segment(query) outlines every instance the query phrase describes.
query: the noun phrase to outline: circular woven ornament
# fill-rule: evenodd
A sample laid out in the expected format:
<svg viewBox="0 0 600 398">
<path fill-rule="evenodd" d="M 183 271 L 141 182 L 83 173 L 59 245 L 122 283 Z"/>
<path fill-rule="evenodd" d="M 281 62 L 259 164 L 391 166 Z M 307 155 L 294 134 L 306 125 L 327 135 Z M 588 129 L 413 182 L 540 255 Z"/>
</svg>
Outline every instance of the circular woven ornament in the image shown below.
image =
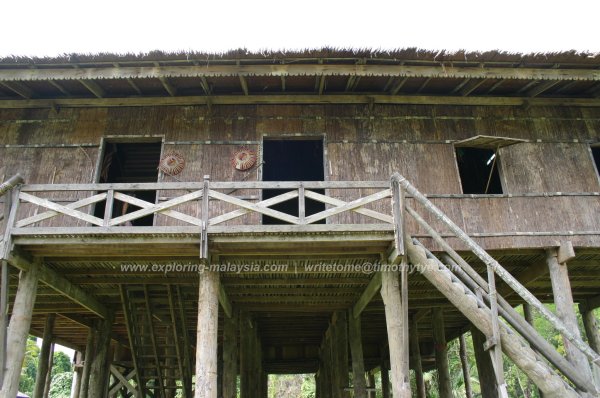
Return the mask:
<svg viewBox="0 0 600 398">
<path fill-rule="evenodd" d="M 250 169 L 255 165 L 257 160 L 257 156 L 256 152 L 247 148 L 241 148 L 235 152 L 231 158 L 231 163 L 233 168 L 240 171 L 244 171 Z"/>
<path fill-rule="evenodd" d="M 162 157 L 159 163 L 159 169 L 166 174 L 171 175 L 176 175 L 180 173 L 184 169 L 185 165 L 185 161 L 184 157 L 180 154 L 176 152 L 169 152 Z"/>
</svg>

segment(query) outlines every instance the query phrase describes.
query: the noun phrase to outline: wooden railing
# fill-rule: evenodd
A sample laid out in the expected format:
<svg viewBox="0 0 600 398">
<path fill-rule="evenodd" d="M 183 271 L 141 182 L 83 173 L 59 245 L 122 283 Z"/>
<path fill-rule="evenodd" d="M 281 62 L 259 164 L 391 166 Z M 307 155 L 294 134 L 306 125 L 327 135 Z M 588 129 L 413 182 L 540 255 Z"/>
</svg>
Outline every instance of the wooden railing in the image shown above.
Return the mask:
<svg viewBox="0 0 600 398">
<path fill-rule="evenodd" d="M 22 216 L 14 209 L 15 219 L 9 220 L 11 228 L 35 228 L 39 223 L 63 216 L 78 222 L 74 229 L 82 224 L 108 228 L 125 226 L 141 218 L 156 215 L 162 215 L 182 222 L 188 225 L 204 228 L 224 223 L 251 213 L 272 217 L 280 221 L 294 225 L 306 225 L 318 222 L 346 212 L 352 212 L 363 215 L 377 223 L 393 224 L 392 215 L 366 208 L 366 205 L 392 197 L 389 182 L 246 182 L 210 182 L 207 177 L 204 182 L 176 183 L 96 184 L 53 184 L 23 185 L 17 195 L 21 205 L 27 203 L 38 208 L 37 214 Z M 375 192 L 349 201 L 345 201 L 315 190 L 329 190 L 368 189 Z M 188 192 L 152 203 L 134 196 L 135 191 Z M 272 206 L 293 199 L 298 199 L 298 216 L 292 215 L 273 209 Z M 325 204 L 328 208 L 315 214 L 306 214 L 306 202 L 307 198 Z M 119 202 L 139 209 L 115 216 L 113 210 Z M 173 209 L 187 203 L 197 203 L 196 210 L 193 215 Z M 211 211 L 218 201 L 234 209 L 221 214 L 213 215 Z M 81 196 L 82 192 L 88 193 L 83 198 L 54 200 L 43 196 L 68 194 Z M 261 200 L 260 191 L 273 189 L 286 191 L 269 199 Z M 235 196 L 231 193 L 242 190 L 258 190 L 259 194 L 248 197 Z M 104 216 L 95 215 L 89 210 L 91 205 L 104 204 Z M 62 227 L 71 227 L 67 221 Z"/>
</svg>

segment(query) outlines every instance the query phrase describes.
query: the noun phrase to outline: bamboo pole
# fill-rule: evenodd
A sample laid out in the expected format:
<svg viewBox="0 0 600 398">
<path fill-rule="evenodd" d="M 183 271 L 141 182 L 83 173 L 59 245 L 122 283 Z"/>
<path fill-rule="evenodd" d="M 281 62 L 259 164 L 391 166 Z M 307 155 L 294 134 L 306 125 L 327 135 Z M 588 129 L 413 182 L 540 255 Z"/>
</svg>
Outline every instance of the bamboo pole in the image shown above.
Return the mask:
<svg viewBox="0 0 600 398">
<path fill-rule="evenodd" d="M 405 328 L 408 329 L 408 324 L 405 320 L 404 316 L 405 312 L 402 307 L 409 304 L 406 302 L 402 303 L 401 296 L 400 285 L 398 272 L 384 271 L 382 274 L 382 281 L 381 294 L 384 303 L 388 342 L 390 354 L 391 376 L 391 381 L 394 398 L 410 398 L 411 394 L 408 363 L 407 359 L 408 355 L 409 343 L 406 338 L 408 334 Z"/>
<path fill-rule="evenodd" d="M 446 225 L 471 251 L 487 265 L 491 266 L 496 274 L 527 302 L 537 309 L 545 318 L 551 322 L 553 326 L 579 349 L 587 355 L 592 362 L 600 363 L 600 355 L 592 350 L 581 338 L 573 334 L 565 324 L 554 314 L 548 309 L 530 292 L 504 268 L 462 230 L 436 206 L 403 177 L 398 175 L 400 185 L 440 221 Z"/>
<path fill-rule="evenodd" d="M 407 239 L 407 252 L 412 262 L 426 279 L 427 279 L 464 315 L 480 330 L 485 334 L 491 333 L 490 310 L 486 307 L 480 307 L 475 296 L 464 284 L 460 283 L 445 266 L 438 261 L 427 258 L 426 253 L 423 249 L 413 244 Z M 532 349 L 521 341 L 516 334 L 510 332 L 505 328 L 501 328 L 500 333 L 504 353 L 539 386 L 548 398 L 578 398 L 579 394 L 568 385 L 562 378 L 543 362 L 538 360 Z"/>
<path fill-rule="evenodd" d="M 50 369 L 51 351 L 52 345 L 53 331 L 56 315 L 52 313 L 46 316 L 46 320 L 44 330 L 41 349 L 40 351 L 36 376 L 36 380 L 33 394 L 33 398 L 43 398 L 47 379 Z"/>
<path fill-rule="evenodd" d="M 212 271 L 205 271 L 200 276 L 198 306 L 196 362 L 196 377 L 195 398 L 217 398 L 217 360 L 218 348 L 217 344 L 218 318 L 219 304 L 218 300 L 219 288 L 219 274 Z"/>
<path fill-rule="evenodd" d="M 39 261 L 34 261 L 31 266 L 28 272 L 22 271 L 20 275 L 18 288 L 14 303 L 8 331 L 7 344 L 7 365 L 0 393 L 0 398 L 13 398 L 17 395 L 20 376 L 26 348 L 26 342 L 30 328 L 33 308 L 35 302 L 40 266 Z"/>
</svg>

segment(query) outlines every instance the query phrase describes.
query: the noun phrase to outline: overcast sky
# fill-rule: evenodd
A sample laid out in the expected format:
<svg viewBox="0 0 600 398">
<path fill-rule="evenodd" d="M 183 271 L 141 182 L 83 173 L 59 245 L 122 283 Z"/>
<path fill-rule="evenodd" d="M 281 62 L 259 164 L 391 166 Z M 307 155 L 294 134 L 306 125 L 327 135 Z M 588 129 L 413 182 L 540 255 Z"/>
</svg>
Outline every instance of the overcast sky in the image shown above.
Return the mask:
<svg viewBox="0 0 600 398">
<path fill-rule="evenodd" d="M 516 52 L 542 52 L 568 50 L 600 52 L 599 0 L 565 0 L 441 1 L 421 0 L 403 1 L 305 0 L 297 1 L 253 0 L 242 1 L 226 0 L 197 1 L 174 0 L 161 1 L 115 0 L 92 1 L 60 0 L 1 0 L 0 5 L 0 55 L 54 55 L 67 53 L 126 52 L 145 52 L 153 50 L 202 50 L 216 52 L 239 48 L 252 50 L 273 49 L 301 49 L 327 46 L 340 47 L 387 49 L 414 47 L 436 50 L 483 50 L 498 49 Z"/>
</svg>

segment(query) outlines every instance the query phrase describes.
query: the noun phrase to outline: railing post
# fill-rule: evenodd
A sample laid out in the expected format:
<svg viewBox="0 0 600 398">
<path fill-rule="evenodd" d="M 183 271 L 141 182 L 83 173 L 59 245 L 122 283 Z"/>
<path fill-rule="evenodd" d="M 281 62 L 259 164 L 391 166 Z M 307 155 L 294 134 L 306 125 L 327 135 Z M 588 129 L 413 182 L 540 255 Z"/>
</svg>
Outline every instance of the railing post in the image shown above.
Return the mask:
<svg viewBox="0 0 600 398">
<path fill-rule="evenodd" d="M 202 221 L 200 241 L 200 259 L 208 261 L 208 235 L 207 231 L 209 218 L 209 186 L 210 176 L 205 174 L 204 179 L 202 198 Z"/>
<path fill-rule="evenodd" d="M 14 187 L 10 196 L 7 200 L 10 206 L 10 210 L 7 218 L 5 224 L 4 240 L 0 245 L 0 259 L 8 260 L 8 256 L 12 249 L 12 245 L 11 230 L 14 225 L 17 214 L 19 203 L 20 187 Z"/>
<path fill-rule="evenodd" d="M 305 224 L 306 209 L 305 202 L 305 189 L 302 182 L 301 184 L 300 182 L 300 186 L 298 189 L 298 204 L 299 202 L 298 214 L 300 225 Z"/>
<path fill-rule="evenodd" d="M 400 184 L 401 179 L 404 179 L 398 173 L 394 173 L 391 178 L 392 210 L 395 238 L 394 243 L 396 251 L 396 255 L 399 257 L 405 255 L 404 242 L 404 195 L 403 190 Z"/>
<path fill-rule="evenodd" d="M 105 209 L 103 223 L 104 227 L 109 227 L 110 225 L 110 221 L 112 218 L 114 203 L 114 193 L 115 193 L 113 189 L 108 189 L 107 194 L 105 202 Z"/>
</svg>

